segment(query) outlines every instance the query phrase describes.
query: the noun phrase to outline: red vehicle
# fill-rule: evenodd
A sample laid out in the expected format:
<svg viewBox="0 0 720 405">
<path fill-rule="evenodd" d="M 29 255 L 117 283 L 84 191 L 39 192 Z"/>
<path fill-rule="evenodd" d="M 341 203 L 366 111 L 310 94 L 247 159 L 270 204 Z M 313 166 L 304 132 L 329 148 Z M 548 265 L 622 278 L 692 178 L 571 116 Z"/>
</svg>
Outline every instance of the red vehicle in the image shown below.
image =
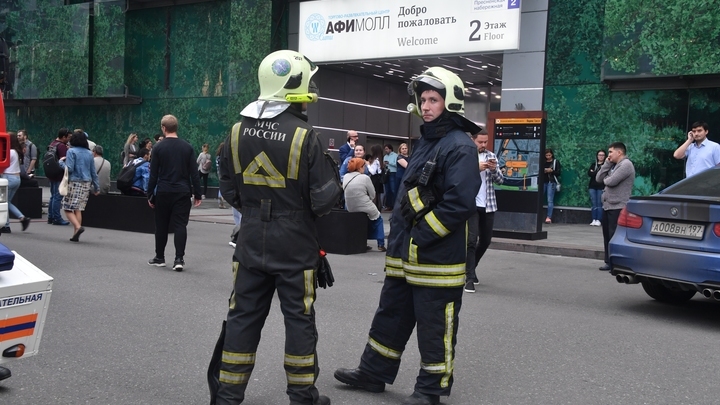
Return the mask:
<svg viewBox="0 0 720 405">
<path fill-rule="evenodd" d="M 10 138 L 6 128 L 6 122 L 3 99 L 0 95 L 0 173 L 10 166 Z M 6 179 L 0 177 L 0 222 L 5 223 L 8 213 L 8 203 L 7 199 L 8 195 L 8 183 Z"/>
</svg>

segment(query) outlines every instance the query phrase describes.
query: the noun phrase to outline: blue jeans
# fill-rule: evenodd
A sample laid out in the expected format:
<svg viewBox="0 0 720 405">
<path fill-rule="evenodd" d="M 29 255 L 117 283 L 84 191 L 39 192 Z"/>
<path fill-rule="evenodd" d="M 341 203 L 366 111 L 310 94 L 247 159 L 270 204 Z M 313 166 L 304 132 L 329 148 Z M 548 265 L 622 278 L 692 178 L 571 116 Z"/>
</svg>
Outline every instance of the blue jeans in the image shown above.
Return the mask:
<svg viewBox="0 0 720 405">
<path fill-rule="evenodd" d="M 551 182 L 544 185 L 545 192 L 547 195 L 547 217 L 552 218 L 552 214 L 554 206 L 554 197 L 556 189 L 556 182 Z"/>
<path fill-rule="evenodd" d="M 51 195 L 48 206 L 48 221 L 62 221 L 63 219 L 60 212 L 61 206 L 61 202 L 63 197 L 59 193 L 59 189 L 60 181 L 56 182 L 50 181 L 50 189 Z"/>
<path fill-rule="evenodd" d="M 388 181 L 385 187 L 385 192 L 386 196 L 385 201 L 385 206 L 393 210 L 395 202 L 399 183 L 400 182 L 396 181 L 397 176 L 397 172 L 390 172 L 388 177 Z"/>
<path fill-rule="evenodd" d="M 235 226 L 240 225 L 241 221 L 242 215 L 238 210 L 233 207 L 232 208 L 233 218 Z"/>
<path fill-rule="evenodd" d="M 599 189 L 589 189 L 589 193 L 591 201 L 591 206 L 592 220 L 596 220 L 601 221 L 603 212 L 602 205 L 602 198 L 603 190 Z"/>
<path fill-rule="evenodd" d="M 382 247 L 385 245 L 384 240 L 384 228 L 382 215 L 375 220 L 369 220 L 368 225 L 368 239 L 376 239 L 377 241 L 378 247 Z"/>
<path fill-rule="evenodd" d="M 2 177 L 8 180 L 8 206 L 9 214 L 11 214 L 16 218 L 20 219 L 24 217 L 21 211 L 15 206 L 11 202 L 13 198 L 20 186 L 21 181 L 20 176 L 16 175 L 3 174 Z M 10 215 L 8 215 L 5 227 L 9 226 Z"/>
</svg>

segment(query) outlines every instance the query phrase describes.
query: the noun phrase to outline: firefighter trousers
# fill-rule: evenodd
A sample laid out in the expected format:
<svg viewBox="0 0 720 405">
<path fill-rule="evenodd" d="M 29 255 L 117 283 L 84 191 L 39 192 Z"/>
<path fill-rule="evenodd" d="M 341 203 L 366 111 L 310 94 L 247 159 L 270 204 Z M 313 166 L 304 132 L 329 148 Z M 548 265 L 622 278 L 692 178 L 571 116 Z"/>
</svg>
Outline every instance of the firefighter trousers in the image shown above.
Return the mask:
<svg viewBox="0 0 720 405">
<path fill-rule="evenodd" d="M 256 353 L 264 323 L 270 309 L 275 290 L 277 290 L 284 319 L 286 335 L 284 363 L 287 381 L 287 393 L 293 405 L 310 405 L 316 402 L 319 396 L 318 391 L 314 385 L 319 373 L 316 351 L 317 335 L 314 306 L 315 294 L 315 269 L 311 268 L 303 270 L 279 270 L 275 271 L 246 268 L 234 261 L 235 283 L 227 318 L 226 333 L 222 354 L 220 372 L 220 383 L 216 405 L 238 405 L 243 401 L 245 390 L 255 363 Z"/>
<path fill-rule="evenodd" d="M 421 366 L 416 380 L 415 391 L 433 395 L 449 395 L 453 381 L 454 350 L 458 327 L 458 315 L 461 307 L 463 287 L 447 288 L 434 288 L 411 285 L 402 278 L 386 277 L 381 294 L 379 306 L 372 322 L 368 342 L 361 358 L 360 368 L 363 372 L 389 384 L 393 383 L 399 370 L 402 354 L 416 324 L 418 345 L 421 356 Z"/>
</svg>

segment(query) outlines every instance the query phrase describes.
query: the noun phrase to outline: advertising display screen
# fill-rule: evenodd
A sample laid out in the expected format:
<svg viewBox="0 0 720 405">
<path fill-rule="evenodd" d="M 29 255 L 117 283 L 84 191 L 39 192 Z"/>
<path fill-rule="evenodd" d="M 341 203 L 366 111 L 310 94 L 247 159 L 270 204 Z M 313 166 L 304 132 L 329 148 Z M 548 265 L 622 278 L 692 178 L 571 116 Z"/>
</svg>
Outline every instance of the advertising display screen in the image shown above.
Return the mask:
<svg viewBox="0 0 720 405">
<path fill-rule="evenodd" d="M 299 38 L 299 51 L 315 62 L 342 62 L 428 56 L 483 53 L 519 49 L 520 0 L 456 0 L 444 2 L 421 0 L 396 5 L 384 0 L 349 0 L 345 1 L 313 1 L 300 3 Z"/>
<path fill-rule="evenodd" d="M 504 184 L 495 186 L 496 189 L 516 191 L 538 191 L 538 179 L 541 169 L 541 160 L 544 156 L 541 152 L 542 122 L 542 118 L 501 118 L 495 119 L 494 132 L 494 148 L 498 161 L 498 166 L 504 177 Z"/>
</svg>

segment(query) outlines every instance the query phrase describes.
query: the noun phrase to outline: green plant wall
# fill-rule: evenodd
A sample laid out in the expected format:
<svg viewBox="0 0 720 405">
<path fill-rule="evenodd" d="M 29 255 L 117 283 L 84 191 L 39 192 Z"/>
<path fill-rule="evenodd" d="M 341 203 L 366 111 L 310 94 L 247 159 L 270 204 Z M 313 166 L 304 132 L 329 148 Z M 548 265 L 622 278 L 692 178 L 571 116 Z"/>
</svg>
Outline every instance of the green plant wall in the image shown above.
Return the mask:
<svg viewBox="0 0 720 405">
<path fill-rule="evenodd" d="M 116 1 L 95 2 L 94 27 L 90 35 L 94 41 L 93 64 L 93 97 L 106 97 L 126 93 L 143 99 L 139 105 L 27 107 L 6 108 L 9 129 L 27 128 L 31 139 L 42 149 L 54 139 L 60 127 L 83 128 L 93 141 L 105 147 L 105 157 L 112 163 L 113 177 L 119 172 L 119 154 L 130 132 L 137 132 L 140 138 L 152 137 L 160 131 L 160 119 L 167 114 L 174 114 L 179 119 L 179 136 L 189 141 L 199 153 L 201 144 L 208 143 L 212 154 L 240 116 L 239 111 L 258 96 L 257 65 L 272 50 L 273 8 L 285 3 L 250 0 L 220 0 L 188 5 L 123 12 Z M 82 5 L 56 7 L 65 13 Z M 87 84 L 87 70 L 79 72 L 75 74 L 84 77 Z"/>
<path fill-rule="evenodd" d="M 705 0 L 701 1 L 683 0 L 647 0 L 641 1 L 607 0 L 605 11 L 605 56 L 607 60 L 605 72 L 606 76 L 675 75 L 720 74 L 720 5 L 720 0 Z"/>
<path fill-rule="evenodd" d="M 119 96 L 125 94 L 125 18 L 124 9 L 127 3 L 122 0 L 96 0 L 94 8 L 94 15 L 92 36 L 93 40 L 93 68 L 92 73 L 93 77 L 92 96 L 98 97 L 107 96 Z"/>
<path fill-rule="evenodd" d="M 545 109 L 548 113 L 547 146 L 554 149 L 563 166 L 561 180 L 564 190 L 555 196 L 555 204 L 560 206 L 589 207 L 587 168 L 593 163 L 597 149 L 606 149 L 609 144 L 616 141 L 624 142 L 628 148 L 628 155 L 635 165 L 637 173 L 633 195 L 649 195 L 684 177 L 684 162 L 672 158 L 673 151 L 684 141 L 689 124 L 700 119 L 710 123 L 712 139 L 720 130 L 720 91 L 715 89 L 639 91 L 611 91 L 601 80 L 604 39 L 606 35 L 605 20 L 606 0 L 581 0 L 576 2 L 552 1 L 550 7 L 548 30 L 545 99 Z"/>
<path fill-rule="evenodd" d="M 14 66 L 15 75 L 13 89 L 14 97 L 26 99 L 37 98 L 61 98 L 86 96 L 88 92 L 89 52 L 89 18 L 90 12 L 88 3 L 68 6 L 45 7 L 34 10 L 13 11 L 6 14 L 5 18 L 7 26 L 6 30 L 12 33 L 9 43 L 10 47 L 10 61 Z"/>
</svg>

